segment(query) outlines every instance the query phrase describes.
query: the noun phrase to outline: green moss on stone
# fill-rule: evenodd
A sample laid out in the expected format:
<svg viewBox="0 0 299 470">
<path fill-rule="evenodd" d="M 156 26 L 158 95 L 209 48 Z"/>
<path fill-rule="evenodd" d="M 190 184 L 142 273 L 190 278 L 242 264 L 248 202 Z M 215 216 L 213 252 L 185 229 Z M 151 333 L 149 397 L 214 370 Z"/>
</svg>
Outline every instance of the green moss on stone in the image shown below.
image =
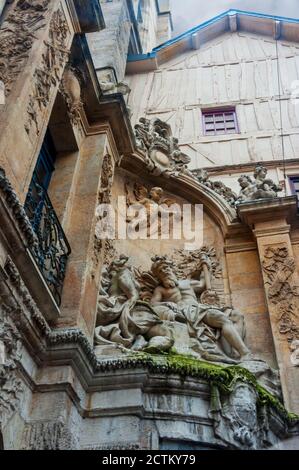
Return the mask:
<svg viewBox="0 0 299 470">
<path fill-rule="evenodd" d="M 180 375 L 183 379 L 188 376 L 206 380 L 211 386 L 215 386 L 224 393 L 230 393 L 238 381 L 252 385 L 256 390 L 258 397 L 258 404 L 272 407 L 279 412 L 279 414 L 291 424 L 299 420 L 299 416 L 288 412 L 280 401 L 257 382 L 256 377 L 246 369 L 237 365 L 227 366 L 207 362 L 199 360 L 191 356 L 177 354 L 173 349 L 170 353 L 151 354 L 143 352 L 134 353 L 128 357 L 128 360 L 138 361 L 138 365 L 150 367 L 148 368 L 169 374 L 171 373 Z"/>
</svg>

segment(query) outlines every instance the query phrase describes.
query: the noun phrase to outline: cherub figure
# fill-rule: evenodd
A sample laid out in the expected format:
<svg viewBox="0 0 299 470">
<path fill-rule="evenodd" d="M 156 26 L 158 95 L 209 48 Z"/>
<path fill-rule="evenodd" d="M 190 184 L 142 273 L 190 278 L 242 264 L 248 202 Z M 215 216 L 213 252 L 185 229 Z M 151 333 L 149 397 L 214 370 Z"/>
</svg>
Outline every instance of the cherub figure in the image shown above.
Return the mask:
<svg viewBox="0 0 299 470">
<path fill-rule="evenodd" d="M 168 208 L 172 206 L 176 210 L 175 201 L 169 198 L 165 198 L 163 189 L 159 187 L 154 187 L 148 190 L 145 186 L 135 183 L 133 190 L 135 200 L 131 198 L 130 193 L 129 186 L 126 184 L 127 202 L 127 207 L 132 207 L 138 209 L 139 206 L 143 206 L 146 212 L 146 224 L 148 231 L 148 235 L 152 235 L 153 233 L 149 233 L 150 228 L 158 230 L 160 233 L 161 227 L 161 216 L 164 214 L 169 216 Z M 127 216 L 127 222 L 131 222 L 136 214 Z"/>
</svg>

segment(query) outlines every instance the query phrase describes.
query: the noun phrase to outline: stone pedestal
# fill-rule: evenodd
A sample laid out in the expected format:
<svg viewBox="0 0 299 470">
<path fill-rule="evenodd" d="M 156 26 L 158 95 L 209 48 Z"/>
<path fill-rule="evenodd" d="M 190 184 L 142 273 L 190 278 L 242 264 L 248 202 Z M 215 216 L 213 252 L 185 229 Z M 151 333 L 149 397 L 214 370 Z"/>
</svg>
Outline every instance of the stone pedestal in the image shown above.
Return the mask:
<svg viewBox="0 0 299 470">
<path fill-rule="evenodd" d="M 268 306 L 270 320 L 280 374 L 285 405 L 290 411 L 299 413 L 299 398 L 298 394 L 299 384 L 299 369 L 292 362 L 291 356 L 292 344 L 299 339 L 299 279 L 290 237 L 290 222 L 296 223 L 297 202 L 295 197 L 286 197 L 272 200 L 263 200 L 240 205 L 238 210 L 240 218 L 251 228 L 256 238 L 264 284 L 265 293 Z"/>
</svg>

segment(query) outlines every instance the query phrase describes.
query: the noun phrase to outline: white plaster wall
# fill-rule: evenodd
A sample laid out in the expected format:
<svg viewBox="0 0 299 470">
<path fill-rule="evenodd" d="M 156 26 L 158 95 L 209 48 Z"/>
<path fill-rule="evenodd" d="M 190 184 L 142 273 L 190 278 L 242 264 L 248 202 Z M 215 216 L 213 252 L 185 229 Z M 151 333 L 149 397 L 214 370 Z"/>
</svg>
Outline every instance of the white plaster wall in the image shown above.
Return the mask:
<svg viewBox="0 0 299 470">
<path fill-rule="evenodd" d="M 280 160 L 283 156 L 280 132 L 280 102 L 282 111 L 285 156 L 286 160 L 299 158 L 299 103 L 295 106 L 291 93 L 296 80 L 299 80 L 299 44 L 279 42 L 278 46 L 281 77 L 281 100 L 279 100 L 277 73 L 276 46 L 273 39 L 242 32 L 224 34 L 202 46 L 199 50 L 189 51 L 160 66 L 159 70 L 153 72 L 125 77 L 132 89 L 129 104 L 133 112 L 133 125 L 142 116 L 157 117 L 171 124 L 174 135 L 178 137 L 183 150 L 192 158 L 191 168 L 244 164 L 252 162 L 266 162 Z M 203 136 L 201 108 L 235 105 L 241 133 L 221 136 Z M 293 173 L 299 174 L 299 167 L 292 169 Z"/>
<path fill-rule="evenodd" d="M 1 16 L 1 15 L 3 11 L 6 1 L 7 0 L 0 0 L 0 18 Z"/>
</svg>

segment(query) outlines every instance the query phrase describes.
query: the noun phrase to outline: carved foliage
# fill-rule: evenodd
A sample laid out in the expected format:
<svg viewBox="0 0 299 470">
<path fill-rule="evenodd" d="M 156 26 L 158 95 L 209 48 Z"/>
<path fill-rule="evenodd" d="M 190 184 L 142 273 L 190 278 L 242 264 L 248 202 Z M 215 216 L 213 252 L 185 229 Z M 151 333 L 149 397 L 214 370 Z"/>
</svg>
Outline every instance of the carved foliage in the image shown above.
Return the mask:
<svg viewBox="0 0 299 470">
<path fill-rule="evenodd" d="M 0 422 L 3 426 L 14 412 L 18 406 L 23 389 L 21 381 L 16 375 L 16 370 L 21 357 L 20 352 L 21 343 L 20 342 L 20 336 L 15 326 L 9 318 L 10 309 L 2 304 L 0 308 Z"/>
<path fill-rule="evenodd" d="M 64 14 L 61 10 L 57 10 L 53 15 L 50 23 L 49 36 L 48 41 L 45 41 L 45 48 L 40 67 L 36 69 L 33 81 L 33 91 L 29 98 L 29 102 L 27 110 L 28 115 L 28 119 L 25 125 L 26 131 L 29 133 L 33 123 L 35 123 L 36 133 L 39 134 L 40 130 L 40 122 L 39 114 L 48 106 L 52 88 L 56 86 L 60 79 L 69 55 L 67 48 L 67 42 L 70 32 Z"/>
<path fill-rule="evenodd" d="M 36 36 L 37 31 L 45 26 L 44 20 L 49 4 L 49 0 L 18 0 L 1 27 L 0 34 L 0 42 L 1 46 L 0 53 L 0 80 L 4 82 L 6 95 L 10 92 L 13 84 L 22 70 L 28 57 Z"/>
<path fill-rule="evenodd" d="M 270 246 L 265 250 L 264 257 L 262 264 L 263 270 L 267 280 L 267 295 L 270 303 L 276 307 L 279 330 L 282 335 L 286 335 L 289 343 L 299 338 L 298 297 L 299 296 L 298 287 L 294 285 L 294 281 L 293 276 L 296 270 L 295 260 L 289 254 L 287 247 L 283 246 L 274 247 Z"/>
<path fill-rule="evenodd" d="M 206 170 L 201 169 L 192 170 L 193 175 L 200 183 L 214 191 L 229 203 L 233 208 L 237 200 L 237 195 L 228 187 L 224 183 L 220 181 L 211 181 Z"/>
<path fill-rule="evenodd" d="M 98 198 L 98 205 L 111 203 L 111 194 L 113 181 L 114 171 L 114 167 L 112 157 L 108 154 L 106 154 L 103 160 L 101 176 L 100 187 Z M 96 226 L 94 238 L 94 260 L 95 264 L 98 264 L 100 257 L 101 251 L 103 248 L 104 263 L 108 262 L 114 254 L 114 240 L 107 239 L 102 241 L 100 232 L 98 232 L 100 224 L 101 216 L 97 214 L 96 222 Z"/>
</svg>

